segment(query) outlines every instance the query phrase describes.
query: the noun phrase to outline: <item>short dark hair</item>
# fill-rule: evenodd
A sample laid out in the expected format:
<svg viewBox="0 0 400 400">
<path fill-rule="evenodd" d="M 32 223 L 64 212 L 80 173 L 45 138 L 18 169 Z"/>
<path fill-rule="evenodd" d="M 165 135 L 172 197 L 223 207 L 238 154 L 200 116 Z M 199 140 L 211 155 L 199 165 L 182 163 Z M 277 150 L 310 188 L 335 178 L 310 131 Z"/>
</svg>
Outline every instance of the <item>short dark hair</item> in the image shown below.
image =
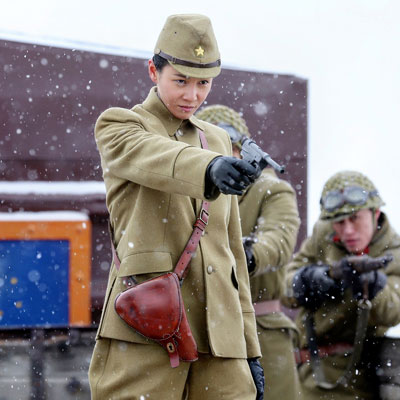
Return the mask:
<svg viewBox="0 0 400 400">
<path fill-rule="evenodd" d="M 168 64 L 168 60 L 164 58 L 157 54 L 154 54 L 152 60 L 157 70 L 157 71 L 161 72 L 164 66 Z"/>
</svg>

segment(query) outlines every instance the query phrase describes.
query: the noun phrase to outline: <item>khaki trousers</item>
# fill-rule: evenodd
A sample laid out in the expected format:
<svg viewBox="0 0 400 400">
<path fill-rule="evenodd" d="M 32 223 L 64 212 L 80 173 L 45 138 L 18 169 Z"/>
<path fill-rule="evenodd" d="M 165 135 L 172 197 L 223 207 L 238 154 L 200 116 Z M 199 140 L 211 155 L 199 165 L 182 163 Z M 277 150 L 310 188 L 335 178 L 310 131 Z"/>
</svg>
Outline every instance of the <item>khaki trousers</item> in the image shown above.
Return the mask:
<svg viewBox="0 0 400 400">
<path fill-rule="evenodd" d="M 132 343 L 112 339 L 100 338 L 96 342 L 89 370 L 89 379 L 91 390 L 92 400 L 218 400 L 256 400 L 256 391 L 248 364 L 246 359 L 235 359 L 219 358 L 206 354 L 199 354 L 199 360 L 193 363 L 181 362 L 178 368 L 171 368 L 168 355 L 161 346 Z"/>
<path fill-rule="evenodd" d="M 257 324 L 257 328 L 259 332 L 259 340 L 263 357 L 260 361 L 264 369 L 265 381 L 265 389 L 264 400 L 299 400 L 303 398 L 301 394 L 301 386 L 297 370 L 297 366 L 295 361 L 294 354 L 293 340 L 290 333 L 289 329 L 267 329 Z M 304 400 L 309 400 L 306 396 Z"/>
</svg>

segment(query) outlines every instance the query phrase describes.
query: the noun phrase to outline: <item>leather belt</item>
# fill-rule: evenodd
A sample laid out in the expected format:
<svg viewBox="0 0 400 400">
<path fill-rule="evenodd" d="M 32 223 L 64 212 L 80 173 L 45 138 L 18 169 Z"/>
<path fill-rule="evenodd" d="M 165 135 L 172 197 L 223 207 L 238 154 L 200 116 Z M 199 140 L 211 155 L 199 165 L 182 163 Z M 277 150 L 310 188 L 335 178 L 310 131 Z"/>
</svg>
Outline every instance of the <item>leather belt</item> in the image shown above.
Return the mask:
<svg viewBox="0 0 400 400">
<path fill-rule="evenodd" d="M 325 346 L 318 346 L 318 353 L 320 358 L 329 357 L 327 356 L 333 355 L 344 354 L 353 352 L 354 347 L 351 343 L 341 342 Z M 299 365 L 310 361 L 311 358 L 309 349 L 300 349 L 302 350 L 297 349 L 294 352 L 296 363 Z"/>
<path fill-rule="evenodd" d="M 255 311 L 255 315 L 258 316 L 268 315 L 269 314 L 282 311 L 281 310 L 281 305 L 279 300 L 268 300 L 270 301 L 266 301 L 258 302 L 253 304 Z"/>
</svg>

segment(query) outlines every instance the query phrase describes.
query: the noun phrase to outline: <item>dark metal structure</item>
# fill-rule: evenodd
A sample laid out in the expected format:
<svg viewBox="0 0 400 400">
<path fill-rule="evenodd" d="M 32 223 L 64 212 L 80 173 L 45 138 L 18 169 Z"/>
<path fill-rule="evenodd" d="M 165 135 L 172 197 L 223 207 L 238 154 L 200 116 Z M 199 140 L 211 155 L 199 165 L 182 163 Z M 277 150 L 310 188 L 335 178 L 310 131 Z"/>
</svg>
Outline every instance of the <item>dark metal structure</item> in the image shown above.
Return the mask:
<svg viewBox="0 0 400 400">
<path fill-rule="evenodd" d="M 0 40 L 0 61 L 3 71 L 0 83 L 0 181 L 102 181 L 100 162 L 94 139 L 93 130 L 96 119 L 101 112 L 110 106 L 129 107 L 144 100 L 151 86 L 147 73 L 147 60 L 92 52 Z M 286 177 L 296 189 L 302 222 L 299 240 L 303 239 L 306 233 L 307 210 L 306 205 L 307 179 L 307 81 L 299 77 L 224 68 L 222 74 L 214 80 L 212 91 L 207 100 L 207 104 L 225 104 L 243 113 L 254 139 L 267 152 L 276 160 L 286 166 Z M 107 213 L 103 195 L 52 194 L 51 195 L 0 193 L 0 212 L 22 210 L 30 211 L 49 210 L 85 210 L 90 216 L 93 226 L 92 257 L 92 294 L 93 320 L 97 321 L 106 285 L 107 269 L 103 266 L 111 260 L 108 234 L 106 227 Z"/>
</svg>

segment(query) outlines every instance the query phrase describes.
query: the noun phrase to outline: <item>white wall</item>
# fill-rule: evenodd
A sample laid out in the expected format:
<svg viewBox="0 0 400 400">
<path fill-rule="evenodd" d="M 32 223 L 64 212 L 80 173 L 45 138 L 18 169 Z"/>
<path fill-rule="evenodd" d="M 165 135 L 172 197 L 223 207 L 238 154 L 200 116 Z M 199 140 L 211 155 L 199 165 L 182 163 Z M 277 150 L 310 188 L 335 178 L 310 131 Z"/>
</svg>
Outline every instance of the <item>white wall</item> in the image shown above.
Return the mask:
<svg viewBox="0 0 400 400">
<path fill-rule="evenodd" d="M 376 184 L 387 204 L 384 208 L 396 229 L 400 232 L 399 184 L 400 180 L 399 154 L 400 76 L 400 0 L 263 0 L 229 1 L 202 0 L 197 7 L 175 0 L 132 1 L 122 0 L 111 1 L 97 0 L 60 2 L 47 0 L 15 1 L 2 4 L 1 14 L 0 37 L 5 38 L 13 34 L 43 41 L 64 40 L 88 43 L 152 52 L 158 34 L 168 14 L 195 12 L 207 14 L 212 20 L 221 51 L 223 62 L 257 70 L 294 74 L 309 79 L 309 190 L 308 195 L 309 231 L 319 215 L 319 198 L 323 184 L 329 176 L 341 169 L 357 169 L 367 174 Z"/>
</svg>

